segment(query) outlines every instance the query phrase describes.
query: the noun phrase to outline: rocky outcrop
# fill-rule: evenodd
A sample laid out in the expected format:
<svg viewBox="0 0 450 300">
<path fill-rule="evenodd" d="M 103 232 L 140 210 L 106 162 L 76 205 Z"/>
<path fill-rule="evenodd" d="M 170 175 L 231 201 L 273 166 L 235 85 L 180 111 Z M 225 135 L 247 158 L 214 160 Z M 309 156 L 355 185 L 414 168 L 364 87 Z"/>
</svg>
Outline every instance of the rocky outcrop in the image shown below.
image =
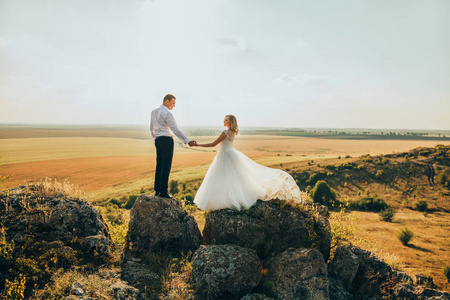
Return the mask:
<svg viewBox="0 0 450 300">
<path fill-rule="evenodd" d="M 195 289 L 196 299 L 239 299 L 257 286 L 261 277 L 261 272 L 262 266 L 254 250 L 232 245 L 212 245 L 208 246 L 201 246 L 195 253 L 192 260 L 192 278 Z"/>
<path fill-rule="evenodd" d="M 280 253 L 289 248 L 318 248 L 326 261 L 330 254 L 331 235 L 329 221 L 325 216 L 318 214 L 317 216 L 303 209 L 301 205 L 279 200 L 265 201 L 258 200 L 252 207 L 244 211 L 240 211 L 229 209 L 220 210 L 208 212 L 206 216 L 205 227 L 203 231 L 203 237 L 205 244 L 211 245 L 218 244 L 232 244 L 247 248 L 255 249 L 258 255 L 263 262 Z"/>
<path fill-rule="evenodd" d="M 291 248 L 276 256 L 269 260 L 266 265 L 268 272 L 266 280 L 271 283 L 271 289 L 276 299 L 311 299 L 324 300 L 329 299 L 329 284 L 327 274 L 327 267 L 322 255 L 317 249 L 295 249 Z"/>
<path fill-rule="evenodd" d="M 421 300 L 425 299 L 444 300 L 450 300 L 450 293 L 443 292 L 419 286 L 418 287 L 407 283 L 400 283 L 395 286 L 393 292 L 393 299 L 402 299 Z"/>
<path fill-rule="evenodd" d="M 148 253 L 164 251 L 172 252 L 174 256 L 179 256 L 181 252 L 195 251 L 202 243 L 202 237 L 194 218 L 190 216 L 182 209 L 181 205 L 177 200 L 147 195 L 141 195 L 132 208 L 130 214 L 129 230 L 127 234 L 124 252 L 125 258 L 130 257 L 139 257 L 144 256 Z"/>
<path fill-rule="evenodd" d="M 140 260 L 135 258 L 131 260 L 122 262 L 121 278 L 130 284 L 131 284 L 138 288 L 142 291 L 145 291 L 146 287 L 152 286 L 160 280 L 160 278 L 158 275 L 151 271 L 151 266 L 147 265 Z"/>
<path fill-rule="evenodd" d="M 102 255 L 110 255 L 113 244 L 107 226 L 100 213 L 91 204 L 84 200 L 62 195 L 46 196 L 37 191 L 38 187 L 34 186 L 25 186 L 10 190 L 8 194 L 2 195 L 0 199 L 0 211 L 4 215 L 2 219 L 3 225 L 7 230 L 7 235 L 16 242 L 25 241 L 31 232 L 33 239 L 40 241 L 44 248 L 60 249 L 66 245 L 73 247 L 80 245 L 84 247 L 89 252 L 95 250 Z"/>
<path fill-rule="evenodd" d="M 346 245 L 337 248 L 333 260 L 328 267 L 328 272 L 330 279 L 334 280 L 333 289 L 337 291 L 341 290 L 340 285 L 353 295 L 355 299 L 377 299 L 381 298 L 398 299 L 450 299 L 450 294 L 441 292 L 431 289 L 420 287 L 414 287 L 411 277 L 405 273 L 393 269 L 373 253 L 369 251 L 361 249 L 352 245 Z M 430 279 L 426 276 L 428 285 Z M 434 297 L 444 297 L 442 298 L 432 298 Z M 344 298 L 334 298 L 337 299 L 346 299 Z"/>
<path fill-rule="evenodd" d="M 206 221 L 203 233 L 203 244 L 195 220 L 187 215 L 176 200 L 142 195 L 136 203 L 131 212 L 130 228 L 128 233 L 125 258 L 122 265 L 122 279 L 144 291 L 162 280 L 158 270 L 152 270 L 151 262 L 167 258 L 159 254 L 171 252 L 175 257 L 182 252 L 197 249 L 192 256 L 192 273 L 187 276 L 190 293 L 186 299 L 330 299 L 334 300 L 375 299 L 429 299 L 447 299 L 445 293 L 413 286 L 411 278 L 406 274 L 393 269 L 373 253 L 351 245 L 337 247 L 333 260 L 327 266 L 326 262 L 330 253 L 331 236 L 327 210 L 318 204 L 300 205 L 285 200 L 259 201 L 249 209 L 240 211 L 228 209 L 206 212 Z M 147 258 L 153 255 L 153 259 Z"/>
<path fill-rule="evenodd" d="M 0 193 L 0 242 L 6 247 L 0 260 L 0 289 L 3 289 L 6 280 L 10 281 L 21 276 L 26 276 L 25 297 L 31 296 L 33 287 L 47 285 L 50 281 L 55 272 L 79 266 L 86 266 L 90 269 L 94 269 L 110 260 L 114 245 L 110 236 L 107 225 L 98 211 L 91 204 L 84 200 L 70 195 L 61 187 L 54 187 L 46 183 L 23 186 Z M 75 283 L 70 291 L 74 297 L 84 297 L 82 288 Z"/>
</svg>

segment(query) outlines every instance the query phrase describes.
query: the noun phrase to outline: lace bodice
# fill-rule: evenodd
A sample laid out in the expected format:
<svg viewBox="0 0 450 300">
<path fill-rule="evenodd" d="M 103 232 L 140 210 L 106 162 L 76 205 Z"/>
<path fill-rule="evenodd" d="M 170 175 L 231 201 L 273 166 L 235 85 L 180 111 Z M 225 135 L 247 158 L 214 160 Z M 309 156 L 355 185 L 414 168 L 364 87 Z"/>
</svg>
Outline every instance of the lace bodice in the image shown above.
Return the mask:
<svg viewBox="0 0 450 300">
<path fill-rule="evenodd" d="M 220 149 L 232 148 L 233 147 L 233 143 L 235 138 L 235 134 L 230 130 L 225 130 L 222 132 L 226 134 L 226 138 L 220 143 Z"/>
</svg>

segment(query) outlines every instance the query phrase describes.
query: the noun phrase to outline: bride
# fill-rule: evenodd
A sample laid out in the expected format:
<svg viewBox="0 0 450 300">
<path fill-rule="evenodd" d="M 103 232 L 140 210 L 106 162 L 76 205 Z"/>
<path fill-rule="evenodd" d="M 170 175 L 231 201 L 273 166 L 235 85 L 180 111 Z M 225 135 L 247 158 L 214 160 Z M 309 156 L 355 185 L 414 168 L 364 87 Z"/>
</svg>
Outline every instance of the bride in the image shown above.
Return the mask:
<svg viewBox="0 0 450 300">
<path fill-rule="evenodd" d="M 194 201 L 199 209 L 204 210 L 215 210 L 227 208 L 233 208 L 238 209 L 251 207 L 258 199 L 265 200 L 279 199 L 280 200 L 293 200 L 297 202 L 301 202 L 300 191 L 294 179 L 287 173 L 281 170 L 269 168 L 258 164 L 240 152 L 233 148 L 233 142 L 239 130 L 235 115 L 226 115 L 224 119 L 224 126 L 228 128 L 222 132 L 214 142 L 206 144 L 198 144 L 195 146 L 208 147 L 213 147 L 220 143 L 219 150 L 208 170 L 202 184 L 196 194 Z"/>
</svg>

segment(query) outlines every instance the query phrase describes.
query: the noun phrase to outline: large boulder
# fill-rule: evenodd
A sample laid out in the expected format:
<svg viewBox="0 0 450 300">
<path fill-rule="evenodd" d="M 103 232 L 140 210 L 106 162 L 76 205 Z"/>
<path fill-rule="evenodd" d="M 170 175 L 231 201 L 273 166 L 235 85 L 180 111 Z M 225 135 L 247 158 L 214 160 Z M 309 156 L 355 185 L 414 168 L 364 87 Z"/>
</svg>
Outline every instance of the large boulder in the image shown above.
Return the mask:
<svg viewBox="0 0 450 300">
<path fill-rule="evenodd" d="M 425 299 L 446 300 L 450 300 L 450 293 L 435 290 L 427 288 L 420 286 L 416 287 L 408 283 L 399 283 L 394 287 L 392 298 L 395 299 L 402 299 L 421 300 Z"/>
<path fill-rule="evenodd" d="M 208 246 L 202 245 L 194 254 L 192 261 L 192 279 L 196 295 L 196 299 L 239 299 L 257 286 L 261 277 L 261 273 L 262 265 L 256 254 L 255 250 L 232 245 L 212 245 Z"/>
<path fill-rule="evenodd" d="M 387 293 L 385 291 L 392 290 L 397 283 L 404 282 L 412 282 L 411 278 L 405 273 L 393 269 L 387 264 L 373 253 L 350 244 L 337 248 L 332 262 L 328 266 L 328 274 L 330 278 L 333 278 L 339 282 L 350 292 L 354 295 L 356 299 L 369 299 L 381 297 Z"/>
<path fill-rule="evenodd" d="M 241 211 L 229 209 L 207 212 L 203 234 L 204 243 L 209 245 L 218 244 L 232 244 L 247 248 L 255 249 L 261 259 L 265 261 L 289 248 L 318 248 L 325 259 L 329 258 L 331 241 L 330 224 L 327 218 L 323 215 L 306 210 L 301 204 L 278 200 L 264 201 L 258 200 L 250 209 Z"/>
<path fill-rule="evenodd" d="M 149 253 L 155 253 L 163 251 L 171 252 L 174 256 L 179 256 L 181 252 L 195 251 L 202 243 L 202 237 L 195 219 L 187 214 L 177 200 L 147 195 L 141 195 L 131 210 L 129 228 L 126 239 L 126 243 L 124 251 L 125 259 L 129 256 L 136 257 L 144 256 Z"/>
<path fill-rule="evenodd" d="M 111 252 L 113 245 L 106 223 L 99 212 L 90 203 L 83 199 L 76 198 L 59 193 L 43 192 L 42 187 L 30 185 L 12 189 L 8 193 L 0 195 L 0 210 L 2 217 L 2 224 L 6 229 L 6 235 L 13 241 L 19 244 L 33 238 L 33 240 L 38 241 L 44 250 L 53 249 L 60 249 L 66 246 L 87 250 L 86 254 L 90 256 L 89 252 L 95 250 L 106 258 Z"/>
<path fill-rule="evenodd" d="M 327 267 L 322 255 L 317 249 L 295 249 L 291 248 L 272 258 L 267 262 L 266 267 L 268 271 L 265 281 L 271 283 L 271 290 L 277 299 L 314 299 L 321 300 L 329 299 L 329 283 L 327 275 Z"/>
<path fill-rule="evenodd" d="M 109 234 L 108 227 L 101 215 L 91 204 L 66 190 L 63 184 L 47 181 L 32 185 L 23 186 L 4 192 L 0 193 L 0 239 L 6 244 L 5 252 L 0 262 L 0 289 L 2 289 L 5 282 L 23 275 L 27 278 L 25 297 L 31 296 L 33 286 L 44 286 L 49 283 L 56 269 L 69 268 L 73 266 L 86 265 L 92 268 L 109 261 L 114 245 Z M 75 287 L 74 291 L 81 291 Z"/>
</svg>

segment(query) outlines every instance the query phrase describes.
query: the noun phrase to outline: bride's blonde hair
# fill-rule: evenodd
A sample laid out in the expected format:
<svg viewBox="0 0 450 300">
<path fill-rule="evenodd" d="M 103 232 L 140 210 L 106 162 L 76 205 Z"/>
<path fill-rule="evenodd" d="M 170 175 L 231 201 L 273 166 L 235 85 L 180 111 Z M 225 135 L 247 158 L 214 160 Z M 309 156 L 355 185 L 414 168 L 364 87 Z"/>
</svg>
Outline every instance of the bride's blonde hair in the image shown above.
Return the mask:
<svg viewBox="0 0 450 300">
<path fill-rule="evenodd" d="M 236 117 L 233 115 L 226 115 L 226 117 L 228 117 L 230 121 L 230 130 L 236 134 L 238 134 L 239 130 L 239 129 Z"/>
</svg>

